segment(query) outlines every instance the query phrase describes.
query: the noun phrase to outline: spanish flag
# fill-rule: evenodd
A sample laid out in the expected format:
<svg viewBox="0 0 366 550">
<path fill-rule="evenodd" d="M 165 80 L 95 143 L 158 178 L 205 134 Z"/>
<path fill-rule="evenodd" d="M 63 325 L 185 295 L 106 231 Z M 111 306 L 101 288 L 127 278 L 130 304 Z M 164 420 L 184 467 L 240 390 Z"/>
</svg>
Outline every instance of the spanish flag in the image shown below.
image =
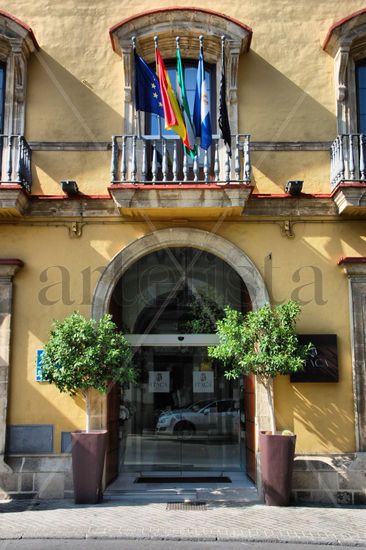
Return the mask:
<svg viewBox="0 0 366 550">
<path fill-rule="evenodd" d="M 180 108 L 169 78 L 165 65 L 158 48 L 156 48 L 156 55 L 157 71 L 160 84 L 161 96 L 163 105 L 165 124 L 165 129 L 172 130 L 182 138 L 183 143 L 188 150 L 190 150 L 190 145 L 185 124 L 183 118 Z"/>
</svg>

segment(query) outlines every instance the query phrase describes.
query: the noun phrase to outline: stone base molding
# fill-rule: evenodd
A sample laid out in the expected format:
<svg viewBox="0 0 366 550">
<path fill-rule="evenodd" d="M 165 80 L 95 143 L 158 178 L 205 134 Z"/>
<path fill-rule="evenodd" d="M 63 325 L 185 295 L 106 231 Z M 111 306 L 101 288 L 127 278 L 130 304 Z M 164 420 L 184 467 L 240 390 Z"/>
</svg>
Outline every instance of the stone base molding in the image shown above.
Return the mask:
<svg viewBox="0 0 366 550">
<path fill-rule="evenodd" d="M 295 460 L 292 489 L 292 496 L 294 501 L 299 503 L 304 502 L 321 503 L 339 505 L 366 504 L 366 452 L 360 453 L 325 455 L 297 456 Z"/>
<path fill-rule="evenodd" d="M 6 433 L 6 426 L 8 399 L 8 382 L 9 376 L 10 354 L 11 324 L 13 283 L 13 278 L 19 268 L 23 266 L 23 262 L 18 259 L 0 258 L 0 473 L 9 471 L 9 467 L 4 461 Z"/>
<path fill-rule="evenodd" d="M 56 499 L 71 498 L 73 495 L 73 487 L 71 461 L 71 455 L 67 454 L 58 455 L 55 454 L 51 455 L 7 456 L 7 462 L 11 469 L 11 473 L 0 473 L 0 499 L 23 498 Z"/>
<path fill-rule="evenodd" d="M 366 470 L 366 453 L 351 453 L 347 454 L 315 455 L 296 455 L 294 466 L 292 500 L 297 503 L 320 503 L 338 505 L 366 504 L 366 488 L 365 484 Z M 49 455 L 8 456 L 7 461 L 11 468 L 10 472 L 0 474 L 0 499 L 17 498 L 60 499 L 73 497 L 73 486 L 71 462 L 71 454 L 53 454 Z"/>
</svg>

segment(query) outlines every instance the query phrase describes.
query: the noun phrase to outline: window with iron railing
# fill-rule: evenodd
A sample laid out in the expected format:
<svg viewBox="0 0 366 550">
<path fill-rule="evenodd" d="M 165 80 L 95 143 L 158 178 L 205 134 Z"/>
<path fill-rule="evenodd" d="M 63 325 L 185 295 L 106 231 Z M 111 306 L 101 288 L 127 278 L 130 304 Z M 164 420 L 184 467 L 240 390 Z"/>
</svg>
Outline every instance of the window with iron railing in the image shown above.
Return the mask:
<svg viewBox="0 0 366 550">
<path fill-rule="evenodd" d="M 148 167 L 152 167 L 152 142 L 154 141 L 156 152 L 158 167 L 158 178 L 162 180 L 163 162 L 163 143 L 160 138 L 166 139 L 166 152 L 168 173 L 173 173 L 174 151 L 176 147 L 176 158 L 177 166 L 179 167 L 177 177 L 183 180 L 183 164 L 184 156 L 183 145 L 178 135 L 171 130 L 166 130 L 164 126 L 164 119 L 160 119 L 157 114 L 151 114 L 145 117 L 145 121 L 144 138 L 150 141 L 147 152 Z M 217 130 L 216 111 L 216 70 L 215 66 L 205 63 L 205 75 L 207 86 L 212 133 L 215 135 Z M 197 69 L 197 60 L 191 60 L 184 59 L 183 64 L 184 76 L 188 102 L 192 120 L 193 116 L 196 87 Z M 176 94 L 177 83 L 176 60 L 167 60 L 166 66 L 171 84 Z M 204 151 L 198 146 L 197 150 L 198 154 L 197 162 L 198 166 L 198 179 L 201 180 L 205 177 L 203 173 L 204 167 Z M 194 178 L 193 169 L 194 159 L 188 156 L 186 159 L 188 172 L 187 179 L 192 181 Z M 209 163 L 212 168 L 212 174 L 209 175 L 213 178 L 214 152 L 211 147 Z M 150 181 L 153 177 L 151 170 L 147 173 L 147 179 Z M 173 175 L 168 174 L 168 179 L 173 179 Z M 154 65 L 150 65 L 153 70 L 155 69 Z"/>
</svg>

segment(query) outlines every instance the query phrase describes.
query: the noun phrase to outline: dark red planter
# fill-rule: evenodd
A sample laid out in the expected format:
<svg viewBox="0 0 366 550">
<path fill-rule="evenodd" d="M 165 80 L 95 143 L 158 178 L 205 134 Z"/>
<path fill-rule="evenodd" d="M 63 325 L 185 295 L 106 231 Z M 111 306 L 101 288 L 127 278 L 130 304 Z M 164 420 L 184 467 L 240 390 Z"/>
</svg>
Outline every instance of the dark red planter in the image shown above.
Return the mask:
<svg viewBox="0 0 366 550">
<path fill-rule="evenodd" d="M 72 462 L 74 489 L 74 499 L 76 504 L 94 504 L 100 502 L 102 498 L 102 479 L 107 443 L 107 430 L 94 430 L 90 432 L 74 432 L 71 434 L 72 442 Z"/>
<path fill-rule="evenodd" d="M 296 436 L 274 435 L 269 433 L 261 432 L 259 438 L 259 442 L 261 461 L 261 466 L 262 482 L 265 504 L 272 506 L 289 506 L 291 488 L 293 465 L 295 450 Z"/>
</svg>

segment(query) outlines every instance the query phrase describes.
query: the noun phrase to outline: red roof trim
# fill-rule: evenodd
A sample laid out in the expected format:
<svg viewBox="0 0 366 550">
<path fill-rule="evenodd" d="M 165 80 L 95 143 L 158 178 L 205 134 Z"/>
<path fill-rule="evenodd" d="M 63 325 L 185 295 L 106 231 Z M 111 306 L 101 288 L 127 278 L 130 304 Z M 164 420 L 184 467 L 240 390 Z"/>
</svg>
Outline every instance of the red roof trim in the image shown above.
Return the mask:
<svg viewBox="0 0 366 550">
<path fill-rule="evenodd" d="M 253 32 L 251 28 L 243 23 L 229 16 L 216 11 L 204 8 L 200 8 L 189 6 L 184 7 L 182 6 L 171 6 L 173 7 L 160 8 L 151 10 L 147 10 L 138 14 L 129 17 L 112 26 L 109 31 L 110 36 L 112 43 L 113 50 L 115 51 L 112 35 L 114 31 L 126 24 L 137 19 L 150 15 L 160 13 L 170 12 L 175 11 L 191 11 L 200 12 L 209 15 L 214 15 L 235 24 L 245 30 L 249 33 L 249 39 L 247 47 L 247 51 L 249 50 L 252 36 Z"/>
<path fill-rule="evenodd" d="M 21 20 L 9 13 L 4 10 L 0 9 L 0 15 L 13 21 L 18 24 L 23 28 L 28 31 L 36 49 L 39 50 L 40 48 L 38 43 L 33 32 L 33 31 L 30 26 L 29 26 Z"/>
<path fill-rule="evenodd" d="M 366 263 L 366 257 L 342 257 L 338 260 L 337 265 L 352 264 L 362 264 Z"/>
<path fill-rule="evenodd" d="M 22 260 L 14 258 L 0 258 L 0 265 L 18 265 L 16 266 L 22 267 L 24 266 L 24 262 Z"/>
<path fill-rule="evenodd" d="M 325 51 L 327 47 L 333 33 L 337 28 L 341 26 L 345 23 L 356 17 L 365 13 L 366 13 L 366 8 L 363 8 L 342 19 L 333 24 L 329 29 L 326 36 L 322 46 Z"/>
</svg>

